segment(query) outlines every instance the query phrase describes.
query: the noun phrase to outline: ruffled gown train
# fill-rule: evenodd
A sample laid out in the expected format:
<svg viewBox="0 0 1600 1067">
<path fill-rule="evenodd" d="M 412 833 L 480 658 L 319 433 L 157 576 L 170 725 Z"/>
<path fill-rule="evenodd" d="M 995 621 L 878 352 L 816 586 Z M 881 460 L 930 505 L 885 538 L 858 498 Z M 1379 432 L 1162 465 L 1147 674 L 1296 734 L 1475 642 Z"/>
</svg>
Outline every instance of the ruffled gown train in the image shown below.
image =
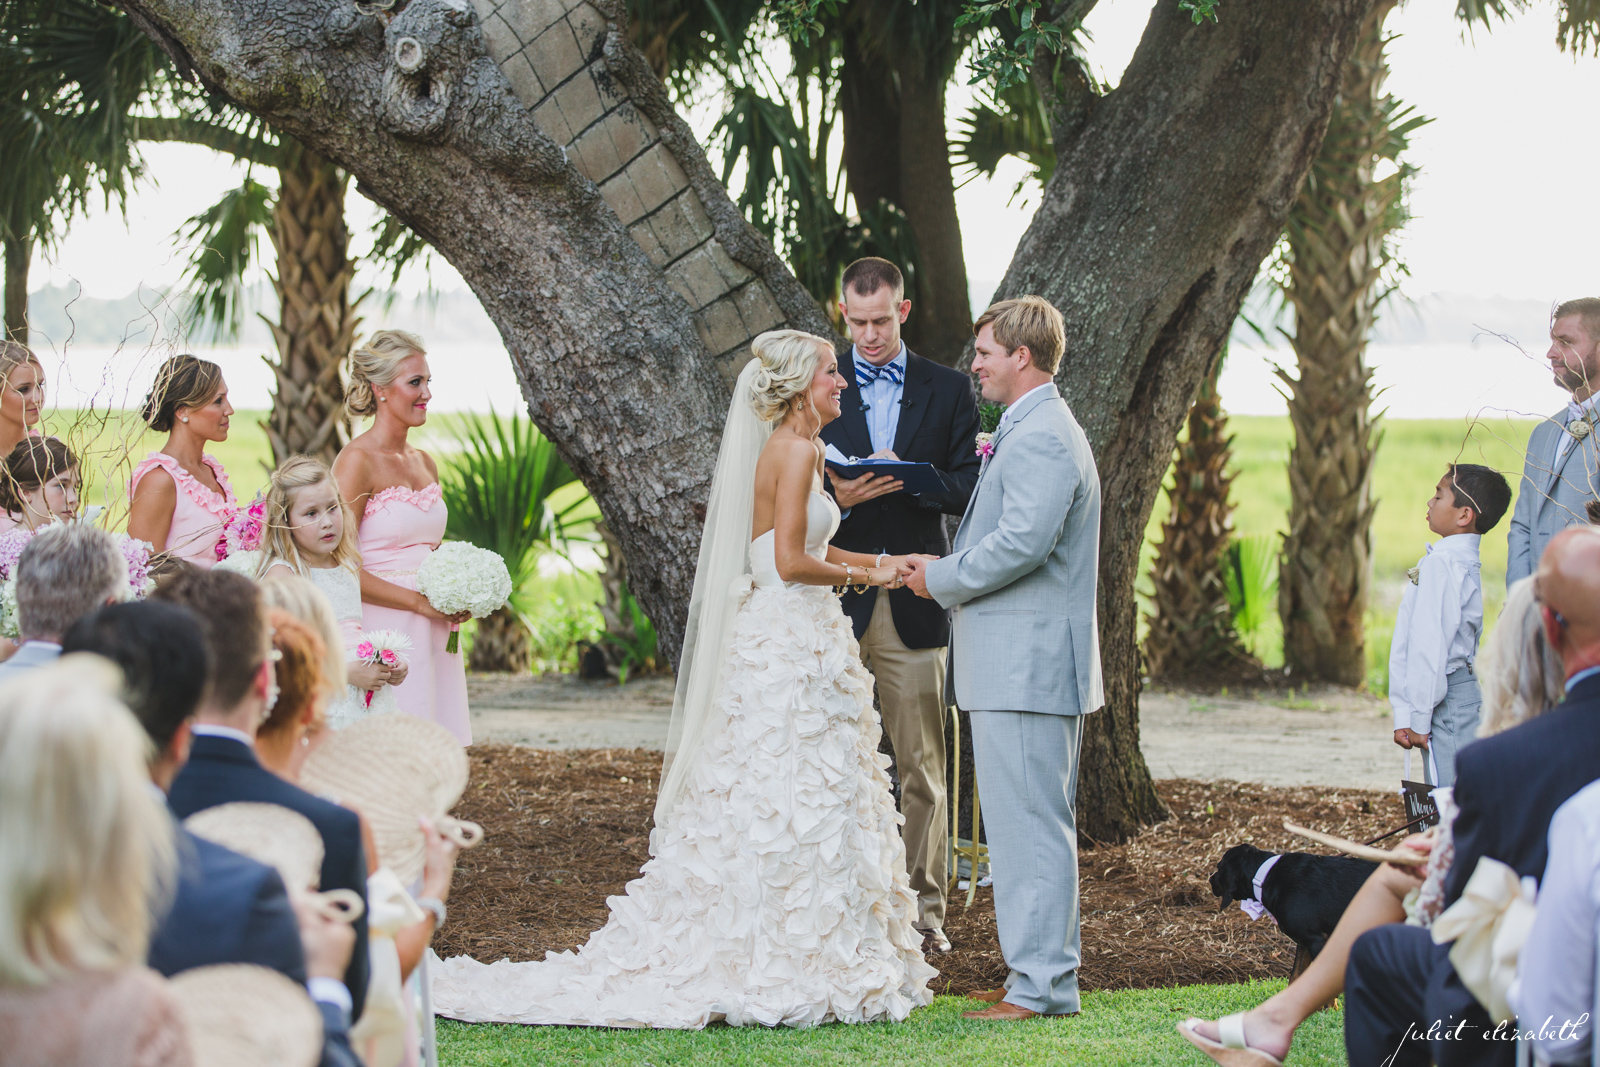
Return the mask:
<svg viewBox="0 0 1600 1067">
<path fill-rule="evenodd" d="M 782 584 L 773 565 L 771 533 L 751 543 L 754 586 L 739 610 L 725 664 L 716 725 L 682 799 L 652 836 L 653 856 L 621 895 L 610 898 L 611 919 L 576 952 L 552 953 L 539 963 L 481 963 L 463 956 L 431 964 L 436 1013 L 465 1021 L 695 1029 L 720 1020 L 736 1025 L 791 1026 L 901 1019 L 933 998 L 926 985 L 937 973 L 923 960 L 895 806 L 879 743 L 881 731 L 849 621 L 828 588 Z M 808 509 L 808 553 L 824 554 L 838 515 L 830 498 L 814 493 Z"/>
</svg>

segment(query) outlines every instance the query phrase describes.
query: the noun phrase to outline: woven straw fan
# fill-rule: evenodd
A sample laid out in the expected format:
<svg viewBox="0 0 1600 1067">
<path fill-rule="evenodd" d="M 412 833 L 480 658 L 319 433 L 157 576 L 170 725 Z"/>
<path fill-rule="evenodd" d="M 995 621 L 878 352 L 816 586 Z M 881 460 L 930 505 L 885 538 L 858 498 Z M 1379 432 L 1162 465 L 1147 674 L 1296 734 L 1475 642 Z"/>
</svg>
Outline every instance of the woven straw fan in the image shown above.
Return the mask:
<svg viewBox="0 0 1600 1067">
<path fill-rule="evenodd" d="M 372 828 L 381 863 L 391 868 L 403 884 L 412 885 L 423 873 L 426 841 L 418 820 L 425 818 L 464 849 L 480 842 L 483 832 L 479 825 L 454 818 L 446 814 L 459 800 L 467 784 L 469 769 L 467 757 L 456 737 L 441 725 L 402 713 L 374 714 L 336 732 L 313 751 L 302 768 L 301 785 L 360 811 Z"/>
<path fill-rule="evenodd" d="M 352 923 L 363 913 L 364 904 L 359 894 L 346 888 L 317 893 L 324 854 L 323 841 L 312 823 L 300 813 L 278 805 L 237 801 L 196 812 L 184 821 L 185 829 L 200 837 L 277 869 L 286 886 L 293 892 L 311 892 L 324 916 Z"/>
<path fill-rule="evenodd" d="M 191 969 L 174 976 L 168 985 L 178 997 L 189 1034 L 196 1067 L 315 1067 L 321 1059 L 323 1039 L 321 1015 L 303 987 L 276 971 L 254 965 L 228 964 Z"/>
<path fill-rule="evenodd" d="M 1389 863 L 1396 866 L 1412 867 L 1425 865 L 1429 858 L 1427 854 L 1403 847 L 1385 850 L 1316 831 L 1297 824 L 1286 818 L 1283 822 L 1284 828 L 1292 833 L 1320 843 L 1356 858 L 1381 863 Z"/>
</svg>

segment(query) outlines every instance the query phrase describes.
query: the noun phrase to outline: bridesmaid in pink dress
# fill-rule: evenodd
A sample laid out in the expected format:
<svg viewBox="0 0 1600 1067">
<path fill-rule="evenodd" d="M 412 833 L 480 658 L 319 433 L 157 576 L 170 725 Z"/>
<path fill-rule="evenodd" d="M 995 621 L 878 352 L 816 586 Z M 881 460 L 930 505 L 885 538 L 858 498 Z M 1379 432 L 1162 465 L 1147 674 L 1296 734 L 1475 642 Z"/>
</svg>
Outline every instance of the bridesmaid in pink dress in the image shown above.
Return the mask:
<svg viewBox="0 0 1600 1067">
<path fill-rule="evenodd" d="M 151 429 L 170 433 L 162 449 L 151 453 L 135 467 L 130 483 L 131 502 L 128 534 L 151 543 L 157 550 L 207 570 L 218 561 L 214 551 L 224 525 L 238 506 L 222 464 L 203 450 L 206 442 L 227 440 L 232 409 L 219 365 L 188 355 L 177 355 L 163 363 L 141 414 Z"/>
<path fill-rule="evenodd" d="M 396 330 L 379 331 L 352 353 L 346 405 L 352 417 L 373 417 L 372 426 L 340 451 L 333 468 L 340 491 L 357 518 L 363 567 L 360 577 L 364 628 L 401 630 L 411 638 L 409 675 L 393 692 L 400 711 L 439 723 L 452 731 L 464 746 L 472 743 L 463 656 L 444 651 L 451 627 L 468 616 L 447 617 L 434 609 L 417 589 L 416 570 L 443 538 L 447 517 L 433 457 L 407 442 L 409 430 L 424 424 L 431 394 L 429 369 L 420 338 Z"/>
</svg>

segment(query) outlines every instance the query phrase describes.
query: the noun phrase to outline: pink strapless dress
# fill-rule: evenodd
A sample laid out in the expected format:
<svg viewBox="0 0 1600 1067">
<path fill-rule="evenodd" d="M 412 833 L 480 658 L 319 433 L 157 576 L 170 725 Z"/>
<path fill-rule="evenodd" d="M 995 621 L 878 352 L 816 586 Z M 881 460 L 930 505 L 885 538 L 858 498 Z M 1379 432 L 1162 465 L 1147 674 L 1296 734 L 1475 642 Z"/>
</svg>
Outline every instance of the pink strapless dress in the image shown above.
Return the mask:
<svg viewBox="0 0 1600 1067">
<path fill-rule="evenodd" d="M 444 725 L 465 745 L 472 744 L 463 654 L 444 651 L 450 632 L 450 624 L 409 612 L 362 602 L 364 630 L 391 629 L 406 633 L 412 641 L 408 677 L 392 690 L 400 711 Z M 443 538 L 448 514 L 437 482 L 417 491 L 403 486 L 390 487 L 372 496 L 366 506 L 358 540 L 365 571 L 407 589 L 417 589 L 417 569 Z"/>
<path fill-rule="evenodd" d="M 156 467 L 161 467 L 174 479 L 178 492 L 165 548 L 167 553 L 203 569 L 210 569 L 217 561 L 215 549 L 224 525 L 237 511 L 238 506 L 231 484 L 221 463 L 209 454 L 203 455 L 203 460 L 211 469 L 223 492 L 220 496 L 191 475 L 172 456 L 153 451 L 134 468 L 129 487 L 130 501 L 143 474 Z"/>
</svg>

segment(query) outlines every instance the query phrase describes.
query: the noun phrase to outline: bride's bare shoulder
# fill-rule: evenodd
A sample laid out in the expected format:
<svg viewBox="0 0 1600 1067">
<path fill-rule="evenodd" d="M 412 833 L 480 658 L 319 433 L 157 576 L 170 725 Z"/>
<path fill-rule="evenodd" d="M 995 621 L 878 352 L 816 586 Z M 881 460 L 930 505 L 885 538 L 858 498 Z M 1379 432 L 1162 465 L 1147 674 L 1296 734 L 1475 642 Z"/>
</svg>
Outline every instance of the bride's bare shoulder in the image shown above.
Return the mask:
<svg viewBox="0 0 1600 1067">
<path fill-rule="evenodd" d="M 758 463 L 758 468 L 765 468 L 773 473 L 808 470 L 816 466 L 818 454 L 815 444 L 794 434 L 785 432 L 775 432 L 766 443 Z"/>
</svg>

